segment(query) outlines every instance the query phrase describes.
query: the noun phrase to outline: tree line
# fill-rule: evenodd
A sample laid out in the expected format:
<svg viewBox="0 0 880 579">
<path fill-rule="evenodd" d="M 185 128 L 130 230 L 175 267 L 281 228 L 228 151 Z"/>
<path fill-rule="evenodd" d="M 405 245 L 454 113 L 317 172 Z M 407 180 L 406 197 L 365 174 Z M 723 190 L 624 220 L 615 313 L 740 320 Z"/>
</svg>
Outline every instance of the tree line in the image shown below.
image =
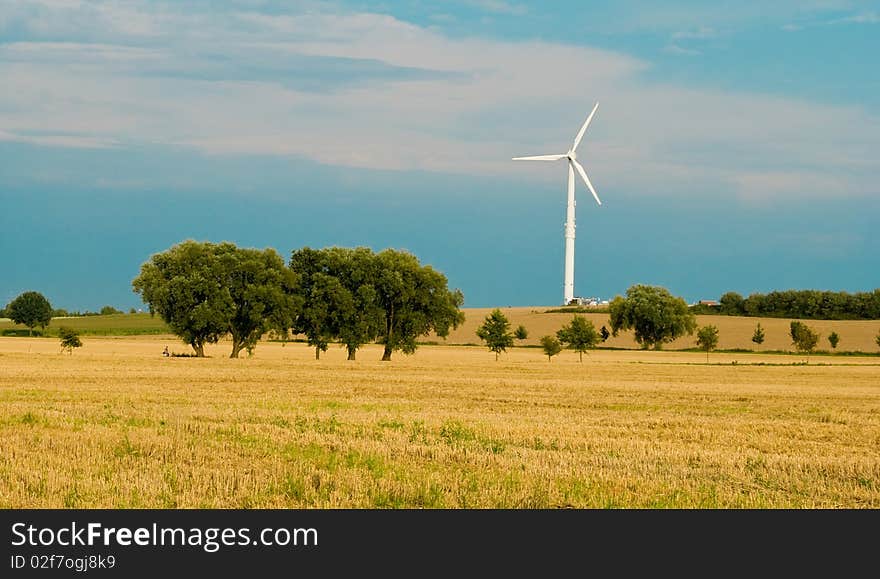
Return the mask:
<svg viewBox="0 0 880 579">
<path fill-rule="evenodd" d="M 880 287 L 870 292 L 858 292 L 854 293 L 811 290 L 796 290 L 774 291 L 767 294 L 754 293 L 745 298 L 737 292 L 728 292 L 721 296 L 718 306 L 698 305 L 691 308 L 695 313 L 740 316 L 827 320 L 880 319 Z"/>
<path fill-rule="evenodd" d="M 190 344 L 197 356 L 204 356 L 205 345 L 229 336 L 232 341 L 231 358 L 237 358 L 243 349 L 251 353 L 262 336 L 271 331 L 286 340 L 291 333 L 304 335 L 318 357 L 334 341 L 347 348 L 349 359 L 354 359 L 358 349 L 366 343 L 378 342 L 384 345 L 382 360 L 390 360 L 393 352 L 414 353 L 417 338 L 433 332 L 442 338 L 464 321 L 462 292 L 448 287 L 447 277 L 429 265 L 422 265 L 412 253 L 388 248 L 377 253 L 366 247 L 313 249 L 307 246 L 293 251 L 287 264 L 276 250 L 240 248 L 229 242 L 215 243 L 187 240 L 153 256 L 143 266 L 131 285 L 154 314 L 158 314 L 183 341 Z"/>
</svg>

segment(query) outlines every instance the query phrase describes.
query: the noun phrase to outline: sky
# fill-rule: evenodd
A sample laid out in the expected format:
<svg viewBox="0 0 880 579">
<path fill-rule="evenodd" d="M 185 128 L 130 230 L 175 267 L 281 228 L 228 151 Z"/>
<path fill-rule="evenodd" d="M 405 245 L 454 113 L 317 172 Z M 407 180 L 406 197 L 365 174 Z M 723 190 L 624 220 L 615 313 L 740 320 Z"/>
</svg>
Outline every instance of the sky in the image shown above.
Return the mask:
<svg viewBox="0 0 880 579">
<path fill-rule="evenodd" d="M 595 102 L 601 103 L 577 153 L 602 201 L 601 207 L 578 181 L 575 295 L 610 299 L 638 283 L 663 286 L 688 301 L 788 289 L 869 291 L 880 286 L 880 23 L 880 2 L 811 1 L 731 2 L 428 0 L 373 2 L 303 1 L 0 0 L 0 301 L 6 303 L 25 290 L 41 291 L 55 307 L 77 310 L 144 307 L 130 283 L 148 257 L 186 239 L 275 248 L 286 259 L 298 247 L 357 246 L 406 249 L 445 274 L 469 307 L 555 305 L 562 303 L 566 163 L 512 163 L 514 156 L 565 153 Z"/>
</svg>

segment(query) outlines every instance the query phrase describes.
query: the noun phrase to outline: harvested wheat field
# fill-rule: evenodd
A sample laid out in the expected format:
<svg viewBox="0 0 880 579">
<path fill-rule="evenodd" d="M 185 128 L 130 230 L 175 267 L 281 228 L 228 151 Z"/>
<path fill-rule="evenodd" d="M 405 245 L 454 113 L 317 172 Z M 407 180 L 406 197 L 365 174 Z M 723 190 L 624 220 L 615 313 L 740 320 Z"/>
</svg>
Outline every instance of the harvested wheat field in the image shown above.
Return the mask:
<svg viewBox="0 0 880 579">
<path fill-rule="evenodd" d="M 165 344 L 180 353 L 187 349 L 171 337 L 84 338 L 84 346 L 71 355 L 59 353 L 56 339 L 0 338 L 0 505 L 4 508 L 71 507 L 359 508 L 434 507 L 467 508 L 622 507 L 673 508 L 880 508 L 880 360 L 875 357 L 824 357 L 803 365 L 801 356 L 712 353 L 709 365 L 703 353 L 598 350 L 579 363 L 575 353 L 564 352 L 549 362 L 536 348 L 515 348 L 495 363 L 493 354 L 481 347 L 425 346 L 409 357 L 396 353 L 390 363 L 379 362 L 380 348 L 368 345 L 349 363 L 342 348 L 332 347 L 318 362 L 305 343 L 260 343 L 252 358 L 228 359 L 229 344 L 209 347 L 207 359 L 161 357 Z"/>
</svg>

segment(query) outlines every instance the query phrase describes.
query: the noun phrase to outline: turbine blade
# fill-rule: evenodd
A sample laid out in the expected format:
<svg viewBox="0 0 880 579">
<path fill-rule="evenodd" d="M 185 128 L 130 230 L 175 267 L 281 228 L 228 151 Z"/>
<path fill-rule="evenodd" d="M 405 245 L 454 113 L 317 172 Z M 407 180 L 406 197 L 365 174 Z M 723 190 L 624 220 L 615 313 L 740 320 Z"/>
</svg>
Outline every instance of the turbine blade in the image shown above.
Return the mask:
<svg viewBox="0 0 880 579">
<path fill-rule="evenodd" d="M 596 103 L 590 114 L 581 128 L 574 141 L 572 148 L 573 151 L 576 150 L 582 139 L 584 134 L 592 119 L 598 107 L 598 101 Z"/>
<path fill-rule="evenodd" d="M 544 155 L 540 156 L 518 157 L 511 159 L 513 160 L 527 160 L 550 161 L 556 161 L 567 156 L 563 154 L 561 155 Z"/>
<path fill-rule="evenodd" d="M 597 202 L 600 206 L 602 204 L 587 175 L 582 165 L 575 160 L 572 161 L 572 162 Z"/>
</svg>

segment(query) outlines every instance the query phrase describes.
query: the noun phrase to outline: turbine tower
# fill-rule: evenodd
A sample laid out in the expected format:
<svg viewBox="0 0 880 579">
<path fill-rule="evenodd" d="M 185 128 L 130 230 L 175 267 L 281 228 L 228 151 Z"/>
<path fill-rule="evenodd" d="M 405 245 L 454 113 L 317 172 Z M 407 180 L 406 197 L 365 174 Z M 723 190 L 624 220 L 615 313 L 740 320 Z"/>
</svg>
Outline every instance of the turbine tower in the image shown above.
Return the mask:
<svg viewBox="0 0 880 579">
<path fill-rule="evenodd" d="M 513 160 L 539 161 L 556 161 L 564 158 L 568 160 L 568 190 L 566 220 L 564 230 L 565 248 L 564 271 L 564 305 L 569 305 L 574 298 L 574 254 L 575 232 L 575 181 L 574 172 L 577 171 L 599 205 L 601 202 L 582 165 L 577 160 L 576 150 L 598 107 L 597 102 L 575 138 L 572 146 L 566 154 L 519 157 L 513 158 Z"/>
</svg>

